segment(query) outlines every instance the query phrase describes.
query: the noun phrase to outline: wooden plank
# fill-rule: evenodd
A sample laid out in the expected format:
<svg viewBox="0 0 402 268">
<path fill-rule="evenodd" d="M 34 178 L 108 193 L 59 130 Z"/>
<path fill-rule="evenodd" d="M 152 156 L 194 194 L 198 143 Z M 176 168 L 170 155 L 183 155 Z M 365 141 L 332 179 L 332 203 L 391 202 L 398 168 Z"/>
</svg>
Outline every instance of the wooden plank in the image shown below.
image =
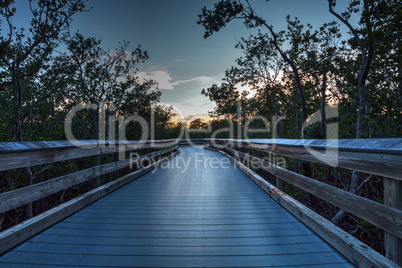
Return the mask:
<svg viewBox="0 0 402 268">
<path fill-rule="evenodd" d="M 128 167 L 130 164 L 130 159 L 114 162 L 97 166 L 66 175 L 40 183 L 12 191 L 0 194 L 0 213 L 13 209 L 45 197 L 51 194 L 55 193 L 97 177 L 114 171 Z M 177 145 L 172 147 L 140 156 L 139 161 L 146 159 L 153 159 L 159 156 L 177 149 Z"/>
<path fill-rule="evenodd" d="M 67 140 L 63 141 L 47 141 L 25 142 L 0 142 L 0 153 L 13 153 L 17 152 L 45 150 L 58 149 L 65 149 L 78 147 L 74 143 Z M 96 140 L 81 140 L 80 143 L 80 147 L 86 147 L 84 148 L 93 147 L 97 147 L 98 144 Z"/>
<path fill-rule="evenodd" d="M 227 159 L 216 152 L 206 151 L 199 147 L 186 147 L 180 149 L 182 155 L 181 159 L 167 163 L 153 173 L 148 173 L 135 183 L 131 183 L 68 218 L 28 241 L 0 259 L 0 264 L 6 265 L 17 262 L 21 265 L 63 265 L 97 267 L 102 266 L 125 267 L 136 265 L 150 267 L 264 267 L 269 266 L 284 267 L 288 266 L 353 267 L 344 257 L 327 244 L 317 235 L 269 197 L 242 172 Z M 207 164 L 212 159 L 222 163 L 228 168 L 223 169 L 214 164 Z M 206 165 L 199 163 L 203 160 L 208 161 Z M 296 248 L 293 252 L 289 247 Z"/>
<path fill-rule="evenodd" d="M 384 204 L 393 208 L 397 209 L 402 210 L 402 182 L 386 178 L 384 178 Z M 385 232 L 385 243 L 386 257 L 401 266 L 402 266 L 402 238 L 394 235 L 389 232 Z"/>
<path fill-rule="evenodd" d="M 334 166 L 395 179 L 402 180 L 402 139 L 398 138 L 392 139 L 353 139 L 349 140 L 345 139 L 335 140 L 303 140 L 281 139 L 274 140 L 270 139 L 262 140 L 258 139 L 244 140 L 216 139 L 216 141 L 232 143 L 240 145 L 244 147 L 265 152 L 269 152 L 302 160 Z M 313 149 L 317 154 L 316 156 L 310 153 L 309 149 Z M 206 141 L 211 143 L 211 140 Z"/>
<path fill-rule="evenodd" d="M 212 268 L 221 267 L 235 267 L 239 268 L 254 267 L 267 267 L 267 263 L 272 267 L 297 267 L 301 268 L 314 267 L 322 267 L 349 268 L 353 265 L 346 263 L 346 260 L 339 260 L 339 254 L 335 252 L 307 253 L 301 254 L 282 254 L 270 255 L 266 254 L 262 255 L 234 255 L 230 256 L 220 255 L 197 255 L 195 251 L 190 255 L 159 255 L 153 256 L 148 253 L 145 257 L 141 255 L 134 255 L 122 256 L 118 254 L 92 254 L 88 256 L 84 254 L 53 254 L 37 252 L 27 252 L 23 253 L 11 253 L 9 258 L 13 257 L 17 260 L 11 264 L 18 264 L 18 267 L 59 267 L 60 262 L 67 265 L 63 268 L 74 267 L 109 267 L 113 268 L 118 267 L 122 268 L 125 267 L 173 267 L 177 268 L 194 267 L 208 267 Z M 185 239 L 184 246 L 188 243 L 188 239 Z M 328 262 L 336 259 L 337 263 Z M 16 267 L 11 266 L 6 263 L 7 267 Z M 25 258 L 19 258 L 16 256 L 22 256 Z M 155 239 L 156 243 L 160 239 Z M 209 239 L 204 242 L 208 243 Z"/>
<path fill-rule="evenodd" d="M 351 193 L 321 182 L 315 180 L 272 164 L 255 157 L 245 154 L 230 148 L 226 148 L 226 150 L 243 158 L 247 158 L 254 163 L 270 173 L 287 182 L 292 184 L 301 189 L 357 216 L 370 222 L 384 230 L 399 237 L 402 237 L 402 211 L 356 195 Z"/>
<path fill-rule="evenodd" d="M 101 143 L 91 143 L 87 142 L 81 147 L 75 147 L 70 143 L 64 142 L 60 145 L 61 142 L 47 142 L 46 146 L 42 144 L 38 145 L 37 142 L 31 142 L 21 148 L 21 143 L 1 143 L 2 149 L 0 152 L 0 171 L 13 169 L 50 163 L 85 157 L 103 154 L 115 153 L 123 151 L 126 152 L 150 148 L 162 148 L 174 145 L 177 140 L 171 140 L 169 141 L 151 141 L 146 143 L 122 142 L 110 143 L 111 146 L 105 146 Z"/>
<path fill-rule="evenodd" d="M 137 255 L 142 256 L 146 255 L 150 256 L 173 255 L 180 255 L 185 256 L 200 255 L 213 256 L 222 255 L 233 256 L 246 255 L 250 256 L 257 255 L 271 255 L 287 253 L 287 254 L 310 253 L 316 253 L 329 252 L 333 251 L 332 247 L 323 242 L 317 247 L 307 247 L 303 244 L 268 245 L 264 246 L 262 245 L 240 246 L 242 245 L 225 247 L 219 246 L 197 247 L 174 247 L 166 246 L 150 247 L 132 246 L 104 245 L 94 245 L 93 247 L 95 252 L 100 255 Z M 85 245 L 74 245 L 50 243 L 51 247 L 44 243 L 42 244 L 38 244 L 35 252 L 52 253 L 64 252 L 68 254 L 91 253 L 92 251 Z M 18 252 L 20 249 L 16 249 Z"/>
<path fill-rule="evenodd" d="M 29 151 L 34 151 L 58 149 L 64 149 L 80 147 L 80 148 L 107 147 L 115 147 L 119 145 L 133 146 L 136 148 L 141 145 L 150 144 L 156 146 L 167 144 L 175 145 L 180 141 L 176 139 L 170 139 L 168 140 L 155 140 L 135 141 L 103 140 L 84 140 L 70 141 L 66 140 L 60 141 L 44 141 L 22 142 L 0 142 L 0 154 L 5 153 L 17 153 Z"/>
<path fill-rule="evenodd" d="M 191 145 L 189 146 L 196 145 L 200 145 L 204 144 L 204 139 L 202 138 L 194 138 L 190 139 L 181 139 L 178 143 L 179 146 L 184 146 Z"/>
<path fill-rule="evenodd" d="M 93 165 L 96 166 L 100 166 L 101 164 L 101 156 L 99 155 L 97 156 L 95 156 L 93 160 Z M 102 178 L 101 176 L 97 176 L 92 178 L 96 178 L 96 187 L 100 187 L 102 184 Z"/>
<path fill-rule="evenodd" d="M 217 149 L 209 142 L 204 142 L 204 144 L 203 148 L 207 150 L 217 151 Z"/>
<path fill-rule="evenodd" d="M 280 179 L 277 177 L 276 178 L 276 186 L 278 189 L 283 191 L 284 189 L 284 181 Z"/>
<path fill-rule="evenodd" d="M 0 254 L 8 250 L 33 236 L 72 214 L 85 207 L 95 201 L 148 172 L 152 170 L 173 157 L 178 153 L 178 151 L 158 161 L 147 167 L 124 176 L 118 179 L 104 185 L 56 207 L 30 219 L 22 223 L 12 227 L 0 233 Z"/>
<path fill-rule="evenodd" d="M 380 138 L 378 139 L 302 139 L 233 139 L 204 139 L 204 142 L 223 142 L 245 144 L 250 144 L 254 145 L 256 149 L 260 148 L 261 149 L 278 146 L 285 147 L 308 147 L 319 150 L 332 149 L 361 152 L 384 153 L 389 153 L 402 154 L 402 138 Z"/>
<path fill-rule="evenodd" d="M 330 222 L 272 185 L 266 181 L 260 176 L 226 153 L 220 150 L 219 152 L 228 158 L 234 163 L 259 186 L 270 196 L 300 220 L 308 226 L 351 261 L 358 267 L 397 267 L 397 265 L 380 254 L 352 236 Z"/>
</svg>

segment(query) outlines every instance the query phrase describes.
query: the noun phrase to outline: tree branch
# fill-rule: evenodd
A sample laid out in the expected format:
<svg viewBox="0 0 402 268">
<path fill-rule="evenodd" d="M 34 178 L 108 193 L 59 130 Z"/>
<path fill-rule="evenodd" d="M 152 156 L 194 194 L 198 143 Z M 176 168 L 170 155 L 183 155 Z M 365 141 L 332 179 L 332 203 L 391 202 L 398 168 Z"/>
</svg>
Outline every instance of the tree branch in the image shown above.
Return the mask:
<svg viewBox="0 0 402 268">
<path fill-rule="evenodd" d="M 372 56 L 373 56 L 374 44 L 372 37 L 372 27 L 369 14 L 369 9 L 368 2 L 369 1 L 365 0 L 363 1 L 364 5 L 364 11 L 366 14 L 365 21 L 367 32 L 367 37 L 369 41 L 369 45 L 367 55 L 364 62 L 362 63 L 364 64 L 361 76 L 361 79 L 362 83 L 365 83 L 369 70 L 371 62 Z"/>
<path fill-rule="evenodd" d="M 266 27 L 269 31 L 273 37 L 273 44 L 284 60 L 290 65 L 294 75 L 297 88 L 299 92 L 299 94 L 302 110 L 302 118 L 303 124 L 307 119 L 307 110 L 305 101 L 303 87 L 302 89 L 300 78 L 298 71 L 298 69 L 295 64 L 284 52 L 279 46 L 276 33 L 273 31 L 272 27 L 267 24 L 266 21 L 261 18 L 257 16 L 256 15 L 255 17 L 253 13 L 249 15 L 255 20 Z"/>
<path fill-rule="evenodd" d="M 328 1 L 329 5 L 329 12 L 332 14 L 348 27 L 351 32 L 353 35 L 361 50 L 364 55 L 366 54 L 366 50 L 365 49 L 362 41 L 359 36 L 357 32 L 349 22 L 343 18 L 343 17 L 333 10 L 333 7 L 330 0 Z"/>
<path fill-rule="evenodd" d="M 361 182 L 356 191 L 356 193 L 357 193 L 362 189 L 364 185 L 368 183 L 371 179 L 372 178 L 372 174 L 370 174 L 365 180 Z"/>
</svg>

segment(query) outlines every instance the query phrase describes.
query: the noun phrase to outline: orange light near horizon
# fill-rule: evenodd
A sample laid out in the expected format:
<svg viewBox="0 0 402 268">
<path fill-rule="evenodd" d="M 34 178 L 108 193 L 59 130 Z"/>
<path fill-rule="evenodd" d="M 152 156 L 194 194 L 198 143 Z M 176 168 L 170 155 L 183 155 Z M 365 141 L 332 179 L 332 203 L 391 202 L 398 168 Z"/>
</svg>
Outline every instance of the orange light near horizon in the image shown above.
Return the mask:
<svg viewBox="0 0 402 268">
<path fill-rule="evenodd" d="M 211 119 L 208 114 L 197 114 L 191 115 L 192 114 L 184 116 L 186 117 L 182 121 L 180 115 L 174 115 L 171 117 L 171 121 L 176 124 L 181 122 L 185 124 L 186 126 L 192 121 L 197 119 L 201 119 L 201 121 L 206 123 L 210 121 Z"/>
</svg>

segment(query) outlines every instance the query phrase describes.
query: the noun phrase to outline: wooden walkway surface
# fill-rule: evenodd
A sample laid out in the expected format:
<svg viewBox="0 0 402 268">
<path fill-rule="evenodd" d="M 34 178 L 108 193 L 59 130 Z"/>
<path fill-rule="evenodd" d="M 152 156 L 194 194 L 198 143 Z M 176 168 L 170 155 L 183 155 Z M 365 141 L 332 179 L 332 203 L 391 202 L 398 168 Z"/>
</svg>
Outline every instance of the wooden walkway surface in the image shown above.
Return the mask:
<svg viewBox="0 0 402 268">
<path fill-rule="evenodd" d="M 112 193 L 62 221 L 26 242 L 0 258 L 0 267 L 193 267 L 353 267 L 348 261 L 309 229 L 269 197 L 241 171 L 217 152 L 204 150 L 200 147 L 183 147 L 178 155 L 163 166 Z M 218 168 L 219 161 L 228 168 Z M 187 169 L 184 164 L 189 163 Z"/>
</svg>

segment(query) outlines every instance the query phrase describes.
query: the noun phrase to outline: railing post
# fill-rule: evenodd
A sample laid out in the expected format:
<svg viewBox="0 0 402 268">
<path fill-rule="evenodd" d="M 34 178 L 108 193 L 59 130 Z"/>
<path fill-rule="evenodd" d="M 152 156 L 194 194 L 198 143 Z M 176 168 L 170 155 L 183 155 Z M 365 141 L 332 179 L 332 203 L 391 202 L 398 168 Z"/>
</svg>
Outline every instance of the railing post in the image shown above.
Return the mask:
<svg viewBox="0 0 402 268">
<path fill-rule="evenodd" d="M 206 140 L 204 140 L 204 148 L 207 149 L 211 148 L 212 147 L 210 143 L 210 141 Z"/>
<path fill-rule="evenodd" d="M 276 183 L 276 188 L 277 188 L 282 191 L 284 190 L 284 181 L 279 178 L 276 176 L 275 175 Z"/>
<path fill-rule="evenodd" d="M 93 164 L 94 166 L 98 166 L 101 165 L 101 157 L 102 156 L 98 155 L 96 156 L 95 156 L 93 160 Z M 102 181 L 100 180 L 102 180 L 101 176 L 100 176 L 95 179 L 96 181 L 95 180 L 96 187 L 100 187 L 102 185 Z"/>
<path fill-rule="evenodd" d="M 274 171 L 274 178 L 276 182 L 276 188 L 277 188 L 282 191 L 284 191 L 284 187 L 285 181 L 279 178 L 276 174 L 276 172 L 275 163 L 272 163 Z"/>
<path fill-rule="evenodd" d="M 402 181 L 388 178 L 384 178 L 384 204 L 397 209 L 402 210 Z M 384 236 L 385 242 L 386 257 L 394 262 L 402 267 L 402 239 L 396 236 L 389 233 L 385 232 Z"/>
</svg>

